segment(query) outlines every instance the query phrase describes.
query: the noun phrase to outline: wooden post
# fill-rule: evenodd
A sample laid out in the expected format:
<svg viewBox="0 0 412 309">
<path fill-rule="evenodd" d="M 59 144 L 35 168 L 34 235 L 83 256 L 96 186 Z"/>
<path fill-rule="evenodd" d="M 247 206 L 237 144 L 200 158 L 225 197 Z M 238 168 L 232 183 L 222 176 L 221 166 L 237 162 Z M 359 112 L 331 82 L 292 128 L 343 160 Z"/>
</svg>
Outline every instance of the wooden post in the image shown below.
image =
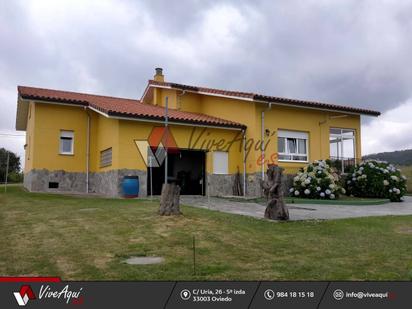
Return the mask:
<svg viewBox="0 0 412 309">
<path fill-rule="evenodd" d="M 264 194 L 267 200 L 267 205 L 264 217 L 268 219 L 275 220 L 289 220 L 289 213 L 284 201 L 283 197 L 283 193 L 282 176 L 283 168 L 276 165 L 272 165 L 268 167 L 267 174 L 267 180 L 261 181 L 261 187 L 263 188 Z"/>
</svg>

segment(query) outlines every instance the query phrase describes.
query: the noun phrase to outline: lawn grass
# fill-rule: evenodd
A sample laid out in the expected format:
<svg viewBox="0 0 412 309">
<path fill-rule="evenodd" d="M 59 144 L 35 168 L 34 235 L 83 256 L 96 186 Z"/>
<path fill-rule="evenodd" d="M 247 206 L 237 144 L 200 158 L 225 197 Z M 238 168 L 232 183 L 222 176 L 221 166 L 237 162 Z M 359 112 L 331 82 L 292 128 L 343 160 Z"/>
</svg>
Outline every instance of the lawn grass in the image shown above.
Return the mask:
<svg viewBox="0 0 412 309">
<path fill-rule="evenodd" d="M 178 217 L 161 217 L 157 215 L 158 203 L 149 201 L 71 197 L 59 195 L 27 193 L 20 187 L 12 186 L 6 195 L 0 190 L 0 275 L 17 276 L 59 276 L 65 280 L 412 280 L 412 216 L 375 217 L 339 220 L 277 223 L 241 216 L 182 206 L 183 215 Z M 166 259 L 163 264 L 139 266 L 128 265 L 123 262 L 128 256 L 161 256 Z M 196 236 L 197 250 L 196 255 L 197 273 L 193 274 L 192 235 Z"/>
</svg>

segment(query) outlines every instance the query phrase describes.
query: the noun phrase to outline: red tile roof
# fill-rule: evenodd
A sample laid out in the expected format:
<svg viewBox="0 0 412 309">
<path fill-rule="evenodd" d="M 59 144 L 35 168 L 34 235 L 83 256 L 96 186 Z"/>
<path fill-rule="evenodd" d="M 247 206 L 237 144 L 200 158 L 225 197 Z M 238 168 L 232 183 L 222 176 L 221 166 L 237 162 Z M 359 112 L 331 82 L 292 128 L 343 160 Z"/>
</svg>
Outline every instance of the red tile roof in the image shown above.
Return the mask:
<svg viewBox="0 0 412 309">
<path fill-rule="evenodd" d="M 165 111 L 163 107 L 156 106 L 142 103 L 138 100 L 114 97 L 55 90 L 22 86 L 18 86 L 18 93 L 24 99 L 29 99 L 65 103 L 78 105 L 89 106 L 111 116 L 118 116 L 132 118 L 140 118 L 163 121 Z M 170 121 L 217 126 L 237 128 L 245 128 L 246 126 L 242 124 L 227 120 L 199 113 L 181 111 L 173 109 L 169 109 L 168 115 Z"/>
<path fill-rule="evenodd" d="M 313 108 L 336 111 L 345 112 L 375 116 L 379 116 L 381 112 L 373 110 L 341 105 L 324 103 L 320 102 L 303 100 L 293 99 L 257 94 L 249 92 L 245 92 L 233 91 L 195 86 L 150 80 L 149 81 L 149 86 L 164 86 L 177 89 L 214 95 L 228 96 L 237 98 L 246 99 L 253 101 L 268 102 L 301 107 Z"/>
</svg>

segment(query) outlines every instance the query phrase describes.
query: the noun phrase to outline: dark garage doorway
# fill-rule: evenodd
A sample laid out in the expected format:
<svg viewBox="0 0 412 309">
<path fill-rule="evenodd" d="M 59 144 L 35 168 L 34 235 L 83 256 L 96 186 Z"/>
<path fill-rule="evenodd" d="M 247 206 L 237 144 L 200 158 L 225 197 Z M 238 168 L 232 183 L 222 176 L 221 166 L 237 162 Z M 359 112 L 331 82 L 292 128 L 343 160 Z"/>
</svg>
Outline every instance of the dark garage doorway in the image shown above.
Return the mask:
<svg viewBox="0 0 412 309">
<path fill-rule="evenodd" d="M 199 150 L 180 150 L 168 154 L 168 182 L 175 182 L 181 187 L 181 195 L 205 195 L 205 164 L 206 152 Z M 153 195 L 160 195 L 162 186 L 164 182 L 165 162 L 163 162 L 161 166 L 152 168 L 152 174 L 153 180 L 152 184 L 153 188 Z M 148 195 L 151 195 L 150 188 L 150 168 L 147 169 L 147 187 Z"/>
</svg>

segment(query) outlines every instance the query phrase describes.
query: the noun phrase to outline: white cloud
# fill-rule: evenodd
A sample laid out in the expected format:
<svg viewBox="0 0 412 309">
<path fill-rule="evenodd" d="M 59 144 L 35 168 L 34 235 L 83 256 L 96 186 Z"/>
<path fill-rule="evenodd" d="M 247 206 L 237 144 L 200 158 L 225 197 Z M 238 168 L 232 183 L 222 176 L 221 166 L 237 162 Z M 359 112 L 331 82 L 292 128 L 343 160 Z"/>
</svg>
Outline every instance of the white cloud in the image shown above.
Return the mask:
<svg viewBox="0 0 412 309">
<path fill-rule="evenodd" d="M 384 113 L 379 117 L 374 119 L 368 123 L 364 124 L 362 128 L 362 150 L 363 154 L 368 154 L 380 152 L 407 149 L 412 149 L 412 140 L 411 136 L 412 128 L 412 123 L 411 119 L 412 111 L 412 98 L 410 100 L 395 108 Z"/>
</svg>

